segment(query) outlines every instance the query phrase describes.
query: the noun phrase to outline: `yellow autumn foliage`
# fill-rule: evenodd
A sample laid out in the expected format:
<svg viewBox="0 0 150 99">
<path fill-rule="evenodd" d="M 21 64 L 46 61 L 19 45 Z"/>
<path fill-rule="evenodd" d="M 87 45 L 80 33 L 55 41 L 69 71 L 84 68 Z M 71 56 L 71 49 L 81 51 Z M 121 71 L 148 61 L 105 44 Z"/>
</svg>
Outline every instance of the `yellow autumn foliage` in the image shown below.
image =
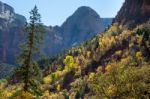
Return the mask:
<svg viewBox="0 0 150 99">
<path fill-rule="evenodd" d="M 61 90 L 61 87 L 59 83 L 56 88 L 58 92 L 59 91 Z"/>
<path fill-rule="evenodd" d="M 1 92 L 0 93 L 0 97 L 3 97 L 4 99 L 12 96 L 12 93 L 6 90 L 5 90 Z"/>
<path fill-rule="evenodd" d="M 116 92 L 117 90 L 115 86 L 114 85 L 110 85 L 107 90 L 107 94 L 110 96 L 113 96 Z"/>
<path fill-rule="evenodd" d="M 44 92 L 42 98 L 44 99 L 48 99 L 48 98 L 50 95 L 48 90 Z"/>
<path fill-rule="evenodd" d="M 35 99 L 34 95 L 32 95 L 32 94 L 28 92 L 22 91 L 21 94 L 20 94 L 17 96 L 12 99 Z"/>
<path fill-rule="evenodd" d="M 49 75 L 45 77 L 44 76 L 43 80 L 45 84 L 47 84 L 51 82 L 52 80 L 51 76 Z"/>
<path fill-rule="evenodd" d="M 45 99 L 65 99 L 63 95 L 61 94 L 63 93 L 51 93 L 48 98 L 42 98 Z"/>
<path fill-rule="evenodd" d="M 118 51 L 116 51 L 115 54 L 117 55 L 121 55 L 122 51 L 120 50 Z"/>
<path fill-rule="evenodd" d="M 138 59 L 142 59 L 142 53 L 140 52 L 136 52 L 136 56 Z"/>
<path fill-rule="evenodd" d="M 106 65 L 105 71 L 106 70 L 108 72 L 112 70 L 112 66 L 110 65 Z"/>
<path fill-rule="evenodd" d="M 74 64 L 74 60 L 73 57 L 68 55 L 69 56 L 66 56 L 65 60 L 64 58 L 65 69 L 67 70 L 71 70 L 69 69 L 73 68 Z"/>
<path fill-rule="evenodd" d="M 87 58 L 90 58 L 91 56 L 91 51 L 87 51 Z"/>
<path fill-rule="evenodd" d="M 87 80 L 89 81 L 93 81 L 95 74 L 93 71 L 92 73 L 90 73 Z"/>
</svg>

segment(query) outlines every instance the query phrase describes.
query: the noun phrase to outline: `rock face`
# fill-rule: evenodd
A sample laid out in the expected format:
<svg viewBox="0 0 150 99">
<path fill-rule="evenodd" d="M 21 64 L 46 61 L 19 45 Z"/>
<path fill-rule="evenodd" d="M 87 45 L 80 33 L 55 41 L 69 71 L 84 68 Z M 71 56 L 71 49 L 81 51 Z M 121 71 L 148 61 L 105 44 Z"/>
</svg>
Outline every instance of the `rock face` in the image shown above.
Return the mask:
<svg viewBox="0 0 150 99">
<path fill-rule="evenodd" d="M 26 21 L 25 17 L 15 13 L 13 8 L 8 5 L 4 3 L 0 2 L 0 53 L 1 57 L 0 58 L 0 62 L 7 62 L 11 64 L 13 64 L 15 61 L 14 60 L 19 50 L 18 47 L 19 43 L 23 38 L 23 34 L 21 30 L 22 26 L 24 25 Z"/>
<path fill-rule="evenodd" d="M 125 0 L 125 1 L 121 9 L 118 13 L 118 14 L 114 20 L 112 21 L 114 22 L 118 22 L 125 25 L 134 26 L 134 25 L 143 23 L 149 20 L 150 16 L 150 0 Z"/>
<path fill-rule="evenodd" d="M 13 17 L 15 16 L 14 9 L 10 6 L 4 3 L 3 4 L 0 0 L 0 18 L 1 18 L 8 21 L 12 21 Z"/>
<path fill-rule="evenodd" d="M 83 6 L 83 7 L 78 8 L 73 15 L 68 18 L 62 25 L 63 26 L 53 26 L 55 27 L 49 26 L 45 26 L 46 32 L 44 40 L 44 47 L 46 47 L 42 49 L 45 54 L 49 56 L 51 56 L 59 53 L 63 50 L 67 48 L 69 48 L 86 40 L 90 38 L 96 34 L 104 30 L 107 25 L 111 24 L 112 20 L 110 17 L 110 19 L 104 18 L 101 19 L 97 13 L 95 11 L 88 7 Z M 25 17 L 15 13 L 13 8 L 8 5 L 4 3 L 0 2 L 0 55 L 1 55 L 0 59 L 0 63 L 2 63 L 15 64 L 15 60 L 17 55 L 18 55 L 19 50 L 18 46 L 25 38 L 23 31 L 22 33 L 22 28 L 26 22 L 26 18 Z"/>
<path fill-rule="evenodd" d="M 92 9 L 88 7 L 84 6 L 83 6 L 79 8 L 78 8 L 73 15 L 69 17 L 66 21 L 66 22 L 63 23 L 62 26 L 61 25 L 64 41 L 64 42 L 68 42 L 65 44 L 68 46 L 76 44 L 86 40 L 90 38 L 95 35 L 95 34 L 104 30 L 105 28 L 101 22 L 102 21 L 99 15 Z"/>
</svg>

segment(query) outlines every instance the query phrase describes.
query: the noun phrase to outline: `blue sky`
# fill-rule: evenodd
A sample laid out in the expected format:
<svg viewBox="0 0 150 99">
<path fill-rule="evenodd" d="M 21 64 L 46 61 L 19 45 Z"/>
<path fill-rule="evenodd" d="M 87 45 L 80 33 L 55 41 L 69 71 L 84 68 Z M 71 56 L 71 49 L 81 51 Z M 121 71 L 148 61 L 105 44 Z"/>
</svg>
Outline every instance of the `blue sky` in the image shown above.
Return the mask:
<svg viewBox="0 0 150 99">
<path fill-rule="evenodd" d="M 83 6 L 88 6 L 94 9 L 100 16 L 101 17 L 115 17 L 115 16 L 121 7 L 124 1 L 125 0 L 1 0 L 1 1 L 10 5 L 16 10 L 14 11 L 22 15 L 23 15 L 27 18 L 29 17 L 29 13 L 28 12 L 33 8 L 35 4 L 37 5 L 40 13 L 42 17 L 42 22 L 47 25 L 53 25 L 51 26 L 57 25 L 61 25 L 66 19 L 68 17 L 73 14 L 73 13 L 78 7 Z"/>
</svg>

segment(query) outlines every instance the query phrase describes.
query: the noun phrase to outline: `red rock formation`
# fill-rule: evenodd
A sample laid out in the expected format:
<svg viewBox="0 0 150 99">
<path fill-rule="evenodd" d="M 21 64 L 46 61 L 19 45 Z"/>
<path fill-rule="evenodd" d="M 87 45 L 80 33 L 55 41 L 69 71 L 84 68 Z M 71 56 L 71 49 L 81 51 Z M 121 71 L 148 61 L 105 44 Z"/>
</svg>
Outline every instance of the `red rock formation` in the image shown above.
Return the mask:
<svg viewBox="0 0 150 99">
<path fill-rule="evenodd" d="M 117 22 L 121 24 L 131 26 L 135 26 L 135 25 L 143 23 L 149 20 L 150 18 L 150 0 L 125 0 L 125 1 L 122 7 L 118 13 L 116 17 L 113 21 L 113 22 Z"/>
<path fill-rule="evenodd" d="M 150 13 L 150 0 L 144 0 L 143 2 L 142 9 L 144 12 L 145 13 Z"/>
</svg>

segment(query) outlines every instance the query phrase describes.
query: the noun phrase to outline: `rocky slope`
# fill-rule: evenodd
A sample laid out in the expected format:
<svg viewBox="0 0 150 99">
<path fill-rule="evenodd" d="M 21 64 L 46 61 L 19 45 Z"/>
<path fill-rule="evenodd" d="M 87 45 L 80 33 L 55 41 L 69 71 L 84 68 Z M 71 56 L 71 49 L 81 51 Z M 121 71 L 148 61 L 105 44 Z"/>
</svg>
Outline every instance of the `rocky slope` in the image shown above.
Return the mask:
<svg viewBox="0 0 150 99">
<path fill-rule="evenodd" d="M 68 18 L 67 19 L 62 25 L 63 26 L 53 26 L 55 27 L 49 26 L 45 26 L 46 32 L 46 34 L 44 40 L 44 47 L 43 51 L 45 54 L 50 56 L 55 55 L 59 53 L 63 50 L 67 48 L 69 48 L 86 40 L 90 38 L 95 35 L 95 34 L 104 30 L 107 25 L 111 24 L 112 20 L 111 18 L 109 19 L 102 18 L 102 20 L 100 17 L 94 10 L 88 7 L 83 6 L 83 7 L 78 8 L 73 15 Z M 15 13 L 13 8 L 10 6 L 4 3 L 0 2 L 0 52 L 1 56 L 0 58 L 0 62 L 5 63 L 13 64 L 15 63 L 15 59 L 19 51 L 18 46 L 21 41 L 24 40 L 24 33 L 22 32 L 22 28 L 26 21 L 25 17 L 17 14 Z"/>
<path fill-rule="evenodd" d="M 118 14 L 114 20 L 112 21 L 114 22 L 118 22 L 122 24 L 125 24 L 129 26 L 134 26 L 136 24 L 140 24 L 146 22 L 148 19 L 149 21 L 150 15 L 150 0 L 125 0 L 125 1 L 122 7 L 118 13 Z"/>
</svg>

